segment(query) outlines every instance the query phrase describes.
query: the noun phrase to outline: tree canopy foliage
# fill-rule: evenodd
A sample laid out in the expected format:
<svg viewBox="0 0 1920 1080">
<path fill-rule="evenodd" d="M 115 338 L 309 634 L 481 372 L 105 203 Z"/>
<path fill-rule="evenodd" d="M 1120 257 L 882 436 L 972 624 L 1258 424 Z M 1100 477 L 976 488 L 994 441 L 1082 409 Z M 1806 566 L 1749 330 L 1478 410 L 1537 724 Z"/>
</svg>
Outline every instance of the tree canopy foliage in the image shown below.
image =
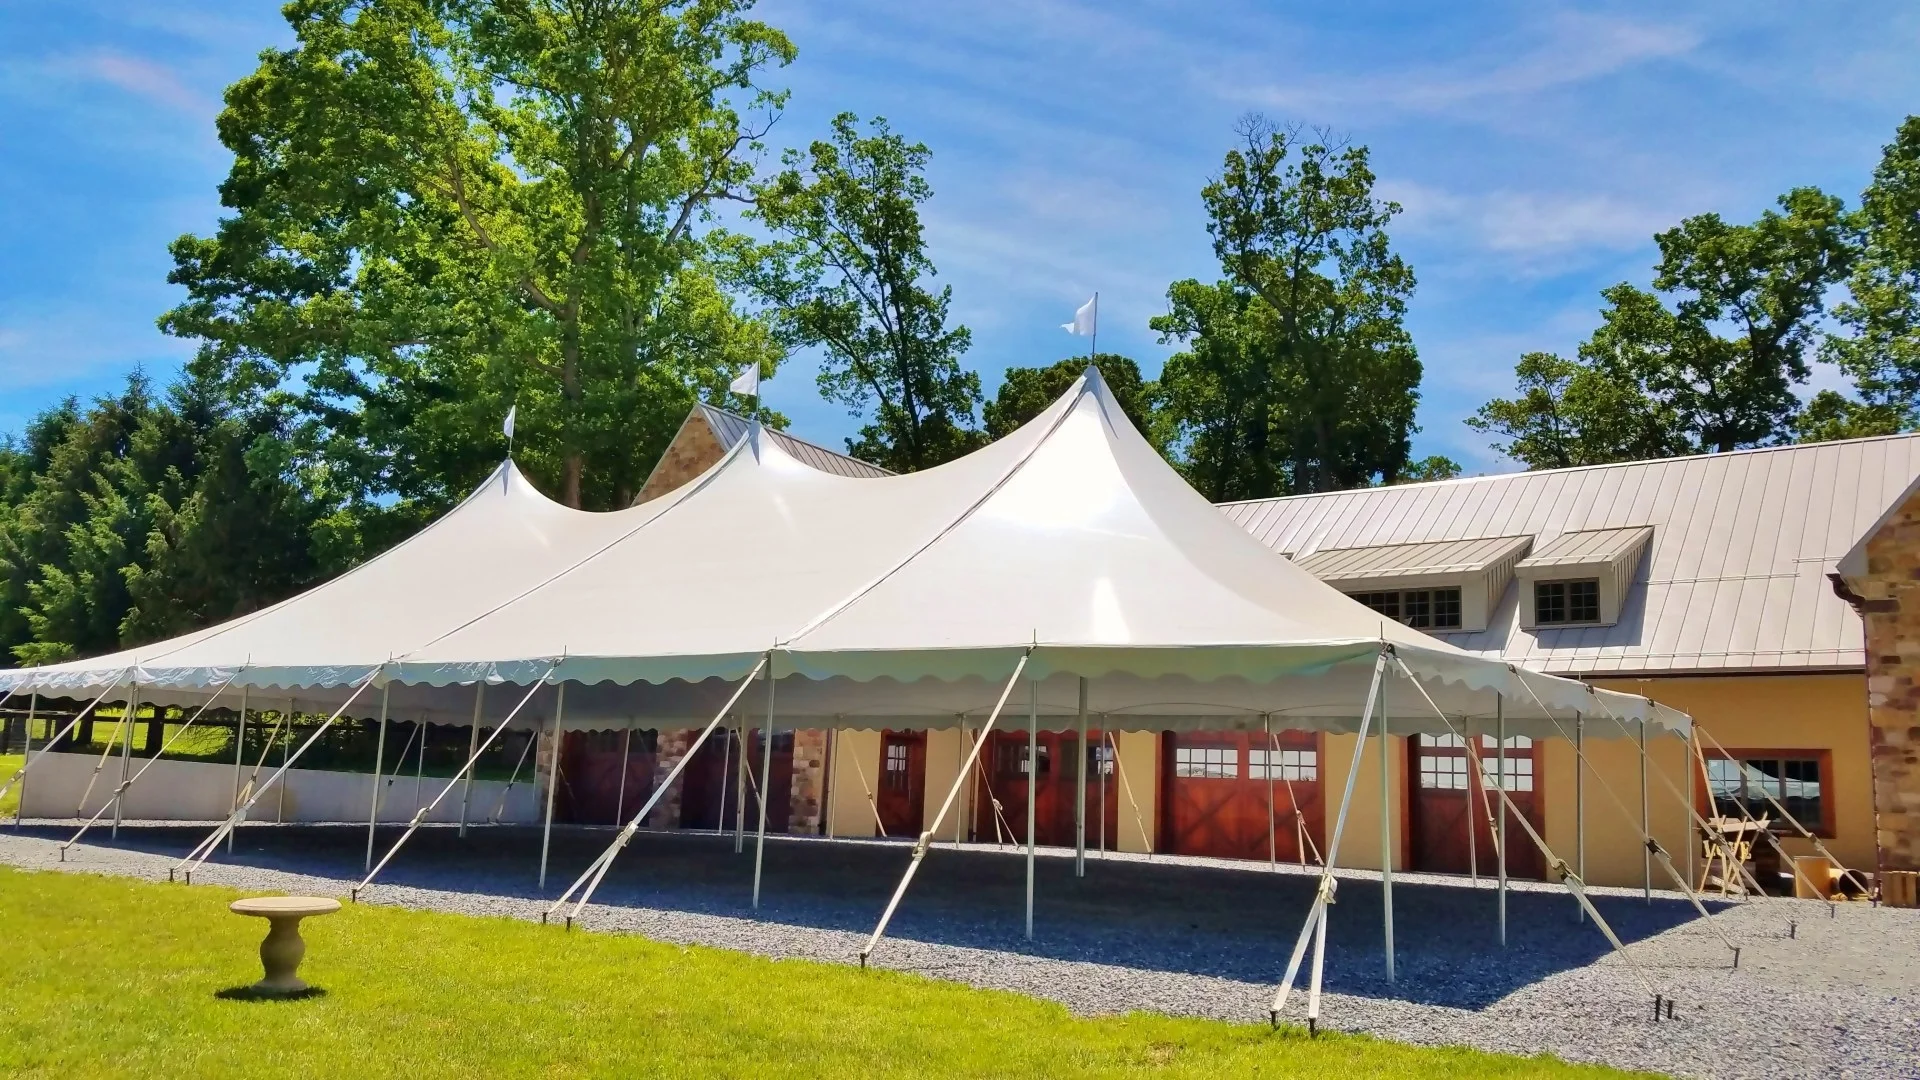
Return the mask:
<svg viewBox="0 0 1920 1080">
<path fill-rule="evenodd" d="M 1661 254 L 1649 291 L 1623 282 L 1604 290 L 1600 325 L 1572 358 L 1529 352 L 1516 367 L 1517 395 L 1484 404 L 1467 424 L 1496 438 L 1496 448 L 1536 469 L 1898 432 L 1920 422 L 1920 118 L 1908 118 L 1884 155 L 1858 210 L 1813 187 L 1793 189 L 1750 224 L 1730 224 L 1714 213 L 1695 216 L 1654 238 Z M 1827 389 L 1801 401 L 1815 357 L 1832 361 L 1853 383 L 1852 395 Z"/>
<path fill-rule="evenodd" d="M 883 118 L 874 118 L 863 135 L 857 116 L 844 112 L 834 119 L 832 138 L 786 154 L 783 171 L 756 190 L 752 215 L 781 239 L 768 246 L 736 244 L 740 280 L 774 310 L 788 344 L 822 350 L 818 387 L 825 398 L 846 406 L 851 415 L 873 417 L 848 444 L 848 453 L 899 472 L 926 468 L 964 454 L 982 442 L 973 412 L 981 397 L 979 376 L 959 363 L 972 338 L 966 326 L 948 326 L 951 286 L 933 292 L 925 281 L 937 273 L 926 253 L 918 207 L 933 195 L 924 175 L 929 150 L 892 132 Z"/>
<path fill-rule="evenodd" d="M 1320 135 L 1310 139 L 1254 116 L 1239 124 L 1240 145 L 1227 153 L 1221 174 L 1201 191 L 1214 251 L 1224 277 L 1212 284 L 1183 279 L 1168 287 L 1169 312 L 1150 321 L 1162 340 L 1185 348 L 1167 360 L 1160 380 L 1161 402 L 1176 459 L 1194 485 L 1215 501 L 1327 490 L 1395 481 L 1407 464 L 1422 367 L 1402 319 L 1415 283 L 1411 268 L 1391 248 L 1386 228 L 1400 207 L 1377 198 L 1367 150 Z"/>
<path fill-rule="evenodd" d="M 1126 417 L 1152 442 L 1159 446 L 1161 433 L 1157 407 L 1158 386 L 1152 381 L 1144 379 L 1136 361 L 1121 355 L 1104 353 L 1091 357 L 1070 357 L 1043 368 L 1009 367 L 993 400 L 986 403 L 983 409 L 986 435 L 993 440 L 1008 434 L 1036 416 L 1068 390 L 1091 363 L 1099 371 Z"/>
</svg>

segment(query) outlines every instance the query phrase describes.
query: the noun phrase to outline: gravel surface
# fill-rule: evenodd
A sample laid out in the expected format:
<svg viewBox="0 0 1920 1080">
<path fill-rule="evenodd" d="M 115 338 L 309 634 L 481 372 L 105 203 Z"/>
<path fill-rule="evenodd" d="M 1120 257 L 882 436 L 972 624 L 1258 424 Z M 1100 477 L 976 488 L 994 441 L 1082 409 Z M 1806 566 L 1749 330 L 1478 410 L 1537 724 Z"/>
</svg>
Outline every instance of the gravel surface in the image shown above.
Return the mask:
<svg viewBox="0 0 1920 1080">
<path fill-rule="evenodd" d="M 1509 898 L 1508 948 L 1498 946 L 1494 887 L 1427 875 L 1395 875 L 1397 983 L 1384 981 L 1379 880 L 1343 874 L 1329 929 L 1323 1026 L 1422 1044 L 1459 1044 L 1700 1077 L 1920 1077 L 1920 911 L 1867 907 L 1781 899 L 1715 906 L 1709 923 L 1676 895 L 1597 889 L 1596 906 L 1628 945 L 1633 964 L 1623 963 L 1594 928 L 1575 923 L 1573 902 L 1558 886 L 1518 883 Z M 1191 858 L 1108 856 L 1075 879 L 1070 851 L 1043 851 L 1037 870 L 1036 941 L 1023 940 L 1024 858 L 986 846 L 930 853 L 873 964 L 1052 999 L 1086 1014 L 1143 1010 L 1262 1022 L 1312 896 L 1313 876 L 1298 869 Z M 750 911 L 753 854 L 734 855 L 730 837 L 642 833 L 616 864 L 582 918 L 587 929 L 850 964 L 909 860 L 901 843 L 769 839 L 760 913 Z M 536 920 L 547 905 L 536 885 L 538 831 L 491 826 L 460 840 L 451 828 L 425 828 L 361 901 Z M 245 826 L 235 855 L 220 854 L 194 880 L 264 891 L 346 896 L 365 857 L 365 828 Z M 113 841 L 101 829 L 59 863 L 56 843 L 72 830 L 42 824 L 0 834 L 0 864 L 160 879 L 208 828 L 135 823 Z M 610 839 L 610 830 L 556 829 L 548 897 L 556 896 Z M 1657 1022 L 1636 965 L 1657 991 L 1678 1001 L 1674 1020 Z M 1737 970 L 1716 929 L 1742 948 Z M 1302 1018 L 1305 1002 L 1296 995 L 1287 1014 Z M 382 828 L 381 852 L 399 830 Z"/>
</svg>

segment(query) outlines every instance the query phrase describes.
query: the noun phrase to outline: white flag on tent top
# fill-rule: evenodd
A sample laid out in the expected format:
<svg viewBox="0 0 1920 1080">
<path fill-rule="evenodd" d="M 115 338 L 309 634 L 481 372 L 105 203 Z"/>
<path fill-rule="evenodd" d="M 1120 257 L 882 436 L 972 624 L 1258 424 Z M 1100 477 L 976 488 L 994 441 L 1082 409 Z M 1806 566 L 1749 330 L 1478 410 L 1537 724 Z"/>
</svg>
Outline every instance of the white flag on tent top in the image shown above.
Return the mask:
<svg viewBox="0 0 1920 1080">
<path fill-rule="evenodd" d="M 1093 336 L 1097 331 L 1097 293 L 1076 310 L 1073 321 L 1061 324 L 1063 329 L 1077 336 Z"/>
<path fill-rule="evenodd" d="M 732 382 L 729 388 L 731 392 L 744 396 L 757 396 L 760 378 L 760 369 L 758 364 L 754 363 L 745 368 Z"/>
<path fill-rule="evenodd" d="M 511 405 L 509 411 L 506 415 L 503 425 L 503 433 L 508 440 L 512 440 L 515 432 L 515 423 L 517 408 L 517 404 Z"/>
</svg>

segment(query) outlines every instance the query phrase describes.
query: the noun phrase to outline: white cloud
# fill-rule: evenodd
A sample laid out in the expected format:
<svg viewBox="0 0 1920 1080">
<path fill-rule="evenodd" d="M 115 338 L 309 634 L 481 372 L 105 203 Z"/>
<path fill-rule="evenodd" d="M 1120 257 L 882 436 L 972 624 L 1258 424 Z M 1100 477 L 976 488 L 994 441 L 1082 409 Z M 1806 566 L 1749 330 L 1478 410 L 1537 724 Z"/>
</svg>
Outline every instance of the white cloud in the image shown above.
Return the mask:
<svg viewBox="0 0 1920 1080">
<path fill-rule="evenodd" d="M 1348 75 L 1314 74 L 1291 82 L 1226 88 L 1230 96 L 1249 98 L 1267 107 L 1311 115 L 1373 109 L 1420 113 L 1449 113 L 1495 100 L 1509 101 L 1610 76 L 1645 63 L 1687 55 L 1701 43 L 1701 34 L 1686 26 L 1561 11 L 1504 41 L 1492 42 L 1478 54 L 1443 66 Z"/>
<path fill-rule="evenodd" d="M 1461 239 L 1485 251 L 1526 258 L 1582 251 L 1626 251 L 1649 244 L 1653 233 L 1676 224 L 1684 212 L 1675 207 L 1638 202 L 1605 192 L 1558 192 L 1498 190 L 1465 195 L 1398 179 L 1380 182 L 1377 194 L 1403 205 L 1402 227 L 1413 233 L 1435 234 Z"/>
<path fill-rule="evenodd" d="M 57 65 L 88 79 L 107 84 L 177 112 L 197 117 L 210 115 L 218 111 L 218 102 L 189 87 L 176 71 L 160 63 L 111 51 L 96 51 L 66 59 Z"/>
</svg>

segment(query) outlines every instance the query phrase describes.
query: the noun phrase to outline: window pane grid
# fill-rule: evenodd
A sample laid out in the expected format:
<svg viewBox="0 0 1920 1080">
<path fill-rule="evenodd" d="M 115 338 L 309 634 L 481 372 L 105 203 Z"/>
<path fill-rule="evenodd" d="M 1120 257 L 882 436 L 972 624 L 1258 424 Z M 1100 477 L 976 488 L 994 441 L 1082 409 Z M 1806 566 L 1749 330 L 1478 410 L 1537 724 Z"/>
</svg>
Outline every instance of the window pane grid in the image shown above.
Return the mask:
<svg viewBox="0 0 1920 1080">
<path fill-rule="evenodd" d="M 1257 780 L 1269 779 L 1269 768 L 1276 763 L 1279 768 L 1272 773 L 1272 779 L 1291 781 L 1317 781 L 1317 751 L 1285 749 L 1276 752 L 1263 749 L 1254 749 L 1249 752 L 1249 778 Z"/>
<path fill-rule="evenodd" d="M 1459 629 L 1462 625 L 1461 589 L 1456 588 L 1350 593 L 1351 598 L 1379 614 L 1419 629 Z"/>
<path fill-rule="evenodd" d="M 1541 625 L 1548 625 L 1598 622 L 1600 618 L 1599 597 L 1599 584 L 1597 579 L 1561 581 L 1539 581 L 1534 585 L 1535 623 Z"/>
<path fill-rule="evenodd" d="M 1824 828 L 1820 763 L 1818 759 L 1749 757 L 1741 759 L 1710 758 L 1707 763 L 1709 793 L 1717 816 L 1736 818 L 1746 815 L 1772 818 L 1771 827 L 1779 831 L 1792 831 L 1768 800 L 1768 795 L 1804 826 L 1817 831 Z"/>
<path fill-rule="evenodd" d="M 1210 778 L 1235 778 L 1238 774 L 1238 751 L 1235 747 L 1175 747 L 1175 775 L 1181 777 Z"/>
</svg>

